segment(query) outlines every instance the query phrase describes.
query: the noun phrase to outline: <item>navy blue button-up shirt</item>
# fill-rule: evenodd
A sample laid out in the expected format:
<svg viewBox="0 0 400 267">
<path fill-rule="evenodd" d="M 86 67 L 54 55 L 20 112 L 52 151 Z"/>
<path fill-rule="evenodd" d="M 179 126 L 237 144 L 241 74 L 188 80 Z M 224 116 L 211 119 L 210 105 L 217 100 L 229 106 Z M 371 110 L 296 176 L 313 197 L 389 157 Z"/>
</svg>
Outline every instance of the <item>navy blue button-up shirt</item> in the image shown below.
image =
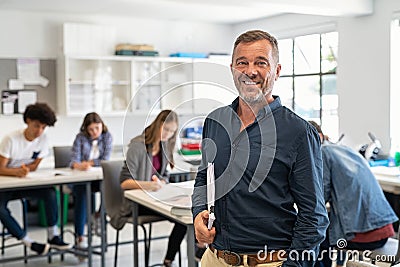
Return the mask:
<svg viewBox="0 0 400 267">
<path fill-rule="evenodd" d="M 258 113 L 254 122 L 240 132 L 241 122 L 237 114 L 238 97 L 231 105 L 214 110 L 206 119 L 203 130 L 202 161 L 196 179 L 193 197 L 193 217 L 207 208 L 206 190 L 207 178 L 207 163 L 214 163 L 216 182 L 215 222 L 216 234 L 213 244 L 217 249 L 233 251 L 239 253 L 256 253 L 267 247 L 268 251 L 283 249 L 287 251 L 314 251 L 318 256 L 318 245 L 324 238 L 328 222 L 323 194 L 322 161 L 319 136 L 312 126 L 288 109 L 281 105 L 279 97 L 273 97 L 276 99 Z M 285 266 L 311 266 L 313 261 L 295 259 L 284 262 Z"/>
</svg>

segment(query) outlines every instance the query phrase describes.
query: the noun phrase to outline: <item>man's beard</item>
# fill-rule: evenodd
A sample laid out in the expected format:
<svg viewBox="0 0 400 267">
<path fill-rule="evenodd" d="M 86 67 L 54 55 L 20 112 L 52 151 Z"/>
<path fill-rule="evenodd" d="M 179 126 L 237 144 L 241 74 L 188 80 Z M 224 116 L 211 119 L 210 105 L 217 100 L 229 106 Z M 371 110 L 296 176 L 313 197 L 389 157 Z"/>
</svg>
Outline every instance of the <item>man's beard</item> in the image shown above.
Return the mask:
<svg viewBox="0 0 400 267">
<path fill-rule="evenodd" d="M 250 96 L 242 93 L 243 92 L 240 92 L 240 96 L 249 106 L 254 105 L 262 103 L 265 99 L 264 95 L 260 89 L 258 94 L 254 96 Z"/>
<path fill-rule="evenodd" d="M 239 92 L 239 96 L 250 106 L 254 106 L 262 104 L 264 105 L 267 104 L 266 96 L 272 92 L 273 84 L 274 84 L 272 81 L 272 84 L 268 84 L 266 89 L 265 87 L 264 92 L 263 89 L 257 89 L 259 90 L 257 95 L 250 96 L 250 95 L 243 93 L 244 92 L 240 90 Z"/>
</svg>

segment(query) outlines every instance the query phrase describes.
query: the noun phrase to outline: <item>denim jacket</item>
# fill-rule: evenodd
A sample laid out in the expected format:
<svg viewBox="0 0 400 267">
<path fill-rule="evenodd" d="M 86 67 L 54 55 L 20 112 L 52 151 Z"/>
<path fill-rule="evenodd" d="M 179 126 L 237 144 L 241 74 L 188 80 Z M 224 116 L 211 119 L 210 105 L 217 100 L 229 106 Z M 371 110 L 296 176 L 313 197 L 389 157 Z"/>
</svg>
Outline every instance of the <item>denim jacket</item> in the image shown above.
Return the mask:
<svg viewBox="0 0 400 267">
<path fill-rule="evenodd" d="M 330 203 L 331 207 L 330 218 L 329 237 L 330 245 L 335 245 L 337 241 L 341 238 L 349 241 L 355 237 L 355 233 L 361 233 L 373 230 L 394 222 L 398 219 L 386 199 L 381 188 L 364 158 L 353 150 L 345 146 L 330 144 L 325 144 L 321 147 L 323 159 L 324 193 L 325 201 Z"/>
<path fill-rule="evenodd" d="M 71 167 L 74 162 L 88 161 L 90 156 L 90 152 L 92 147 L 92 139 L 86 136 L 82 133 L 78 133 L 74 141 L 72 149 L 72 155 L 70 165 Z M 102 133 L 98 139 L 98 145 L 100 153 L 98 159 L 93 159 L 94 163 L 94 166 L 100 166 L 101 160 L 109 160 L 112 150 L 112 137 L 109 131 L 104 133 Z"/>
</svg>

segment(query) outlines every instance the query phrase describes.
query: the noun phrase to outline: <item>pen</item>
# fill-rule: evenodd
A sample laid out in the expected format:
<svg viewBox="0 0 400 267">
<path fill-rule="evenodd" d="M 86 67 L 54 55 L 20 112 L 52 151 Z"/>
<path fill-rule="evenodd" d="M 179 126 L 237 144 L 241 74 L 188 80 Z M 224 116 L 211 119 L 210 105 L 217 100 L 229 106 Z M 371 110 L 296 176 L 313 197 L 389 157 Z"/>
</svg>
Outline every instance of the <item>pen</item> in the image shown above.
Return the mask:
<svg viewBox="0 0 400 267">
<path fill-rule="evenodd" d="M 157 175 L 153 175 L 152 180 L 156 182 L 158 182 L 156 183 L 162 187 L 164 184 L 159 178 Z"/>
<path fill-rule="evenodd" d="M 157 178 L 157 183 L 161 186 L 163 186 L 164 185 L 162 181 L 161 180 Z"/>
</svg>

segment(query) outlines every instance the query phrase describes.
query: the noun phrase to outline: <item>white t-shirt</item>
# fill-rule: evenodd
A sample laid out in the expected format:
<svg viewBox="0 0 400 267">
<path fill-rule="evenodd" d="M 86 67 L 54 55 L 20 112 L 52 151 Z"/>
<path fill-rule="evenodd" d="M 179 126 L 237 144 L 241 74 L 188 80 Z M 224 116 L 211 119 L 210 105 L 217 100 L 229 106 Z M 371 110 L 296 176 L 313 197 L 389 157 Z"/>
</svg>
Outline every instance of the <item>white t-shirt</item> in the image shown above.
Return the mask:
<svg viewBox="0 0 400 267">
<path fill-rule="evenodd" d="M 98 140 L 93 140 L 92 143 L 92 145 L 90 153 L 89 160 L 91 160 L 99 158 L 100 154 L 99 148 L 98 145 Z"/>
<path fill-rule="evenodd" d="M 26 164 L 30 164 L 37 158 L 42 158 L 48 155 L 49 150 L 49 146 L 48 139 L 45 133 L 40 136 L 32 141 L 28 141 L 25 137 L 23 133 L 25 129 L 21 129 L 23 130 L 18 130 L 4 137 L 0 145 L 0 155 L 4 157 L 9 159 L 7 167 L 21 167 L 22 163 Z"/>
</svg>

